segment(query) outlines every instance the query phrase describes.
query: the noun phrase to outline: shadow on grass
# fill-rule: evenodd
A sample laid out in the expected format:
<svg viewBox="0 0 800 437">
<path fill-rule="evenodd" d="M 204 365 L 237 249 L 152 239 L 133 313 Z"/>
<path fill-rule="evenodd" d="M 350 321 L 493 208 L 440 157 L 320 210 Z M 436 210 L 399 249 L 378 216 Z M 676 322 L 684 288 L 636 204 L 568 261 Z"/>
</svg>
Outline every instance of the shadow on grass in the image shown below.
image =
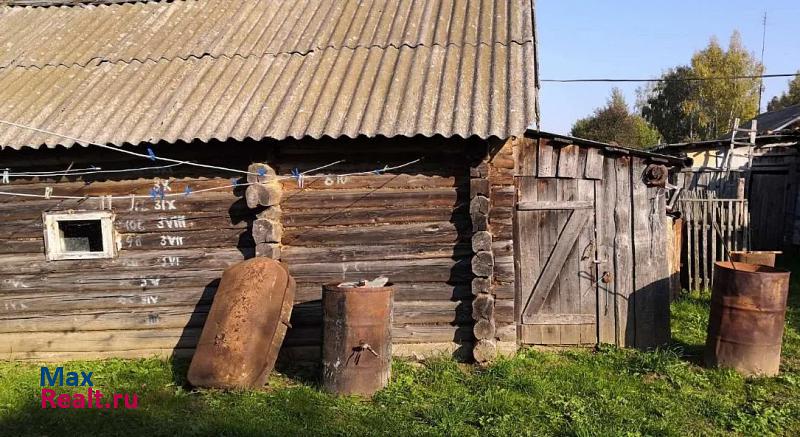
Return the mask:
<svg viewBox="0 0 800 437">
<path fill-rule="evenodd" d="M 691 344 L 676 340 L 671 341 L 671 348 L 677 352 L 681 359 L 698 366 L 705 367 L 704 356 L 704 352 L 705 344 Z"/>
</svg>

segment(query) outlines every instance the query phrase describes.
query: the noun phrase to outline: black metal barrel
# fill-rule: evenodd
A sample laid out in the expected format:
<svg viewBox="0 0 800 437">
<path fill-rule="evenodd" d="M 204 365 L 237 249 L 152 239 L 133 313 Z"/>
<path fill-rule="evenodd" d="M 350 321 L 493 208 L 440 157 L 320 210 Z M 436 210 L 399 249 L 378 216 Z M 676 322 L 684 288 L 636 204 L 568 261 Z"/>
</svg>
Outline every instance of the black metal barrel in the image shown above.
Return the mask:
<svg viewBox="0 0 800 437">
<path fill-rule="evenodd" d="M 346 288 L 340 287 L 335 284 L 327 284 L 323 288 L 323 385 L 326 391 L 339 394 L 356 394 L 369 396 L 387 385 L 391 375 L 393 288 L 390 284 L 383 287 L 368 287 Z"/>
<path fill-rule="evenodd" d="M 712 292 L 710 316 L 708 327 L 705 352 L 706 365 L 713 367 L 732 368 L 745 375 L 777 375 L 779 370 L 781 347 L 789 285 L 790 273 L 767 266 L 726 261 L 715 263 L 715 279 Z"/>
</svg>

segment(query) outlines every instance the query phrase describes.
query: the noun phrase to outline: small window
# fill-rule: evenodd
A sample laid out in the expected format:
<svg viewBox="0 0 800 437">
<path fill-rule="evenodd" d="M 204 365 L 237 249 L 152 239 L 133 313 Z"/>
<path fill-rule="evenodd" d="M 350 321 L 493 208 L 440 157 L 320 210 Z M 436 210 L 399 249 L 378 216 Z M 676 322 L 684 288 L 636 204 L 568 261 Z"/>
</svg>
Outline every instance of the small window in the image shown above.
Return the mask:
<svg viewBox="0 0 800 437">
<path fill-rule="evenodd" d="M 91 259 L 112 258 L 116 255 L 116 247 L 113 228 L 113 213 L 109 211 L 99 211 L 95 212 L 43 213 L 46 255 L 48 260 Z"/>
</svg>

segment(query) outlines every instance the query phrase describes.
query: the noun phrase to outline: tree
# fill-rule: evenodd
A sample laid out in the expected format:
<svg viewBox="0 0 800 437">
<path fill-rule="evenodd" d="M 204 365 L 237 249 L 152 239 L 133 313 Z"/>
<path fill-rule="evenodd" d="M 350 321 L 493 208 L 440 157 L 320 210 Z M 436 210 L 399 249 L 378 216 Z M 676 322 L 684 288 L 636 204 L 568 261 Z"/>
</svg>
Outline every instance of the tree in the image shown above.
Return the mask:
<svg viewBox="0 0 800 437">
<path fill-rule="evenodd" d="M 691 61 L 693 74 L 698 80 L 692 98 L 684 102 L 681 109 L 691 117 L 697 117 L 699 134 L 702 139 L 715 139 L 730 131 L 736 117 L 746 121 L 756 116 L 758 112 L 758 94 L 761 81 L 757 78 L 747 79 L 735 79 L 731 77 L 754 76 L 762 74 L 763 66 L 743 47 L 740 34 L 736 30 L 731 37 L 727 52 L 723 50 L 715 38 L 711 39 L 708 46 L 704 49 L 695 53 Z"/>
<path fill-rule="evenodd" d="M 664 73 L 661 78 L 662 80 L 650 88 L 643 91 L 641 113 L 642 117 L 656 128 L 667 143 L 675 143 L 697 139 L 695 130 L 697 126 L 697 117 L 693 114 L 687 114 L 684 109 L 686 102 L 693 98 L 696 92 L 695 82 L 688 80 L 694 76 L 690 66 L 679 66 Z"/>
<path fill-rule="evenodd" d="M 780 96 L 775 96 L 769 103 L 767 107 L 767 111 L 776 111 L 791 106 L 800 104 L 800 69 L 796 75 L 788 84 L 788 90 Z"/>
<path fill-rule="evenodd" d="M 621 90 L 614 88 L 605 107 L 596 109 L 592 116 L 575 121 L 571 132 L 573 136 L 606 143 L 614 142 L 618 144 L 633 147 L 642 147 L 657 144 L 659 139 L 659 133 L 648 122 L 641 117 L 630 112 Z"/>
</svg>

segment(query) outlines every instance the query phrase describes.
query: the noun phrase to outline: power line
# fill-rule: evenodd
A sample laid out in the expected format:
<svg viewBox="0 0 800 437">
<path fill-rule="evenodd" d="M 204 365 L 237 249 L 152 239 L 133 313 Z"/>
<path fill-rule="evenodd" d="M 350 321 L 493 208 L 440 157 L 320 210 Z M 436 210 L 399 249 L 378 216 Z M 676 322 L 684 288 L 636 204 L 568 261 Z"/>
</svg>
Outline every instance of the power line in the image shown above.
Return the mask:
<svg viewBox="0 0 800 437">
<path fill-rule="evenodd" d="M 762 70 L 763 72 L 764 65 L 765 45 L 766 41 L 767 19 L 767 13 L 765 10 L 763 17 L 763 24 L 762 41 L 761 54 L 760 61 Z M 762 77 L 761 79 L 759 89 L 758 99 L 759 109 L 759 114 L 761 111 L 761 107 L 764 88 L 764 82 Z"/>
<path fill-rule="evenodd" d="M 608 82 L 612 83 L 623 82 L 659 82 L 682 81 L 699 81 L 728 80 L 761 79 L 768 78 L 778 78 L 798 76 L 798 73 L 792 73 L 790 74 L 773 74 L 753 75 L 731 76 L 722 76 L 702 78 L 700 77 L 676 78 L 664 79 L 665 78 L 635 79 L 589 78 L 575 79 L 541 79 L 540 82 L 559 83 L 601 83 Z"/>
</svg>

